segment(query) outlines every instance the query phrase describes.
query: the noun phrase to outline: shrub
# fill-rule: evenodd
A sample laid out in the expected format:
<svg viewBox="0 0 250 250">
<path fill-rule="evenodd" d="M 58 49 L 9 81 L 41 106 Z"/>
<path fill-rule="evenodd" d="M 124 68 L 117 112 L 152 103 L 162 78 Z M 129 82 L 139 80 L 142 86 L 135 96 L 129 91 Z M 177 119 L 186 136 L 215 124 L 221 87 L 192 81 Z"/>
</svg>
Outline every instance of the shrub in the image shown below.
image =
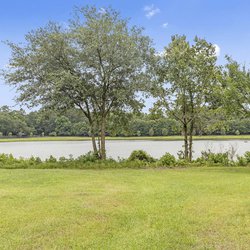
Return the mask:
<svg viewBox="0 0 250 250">
<path fill-rule="evenodd" d="M 153 162 L 155 161 L 153 157 L 152 157 L 146 152 L 142 150 L 136 150 L 132 152 L 128 159 L 129 161 L 133 161 L 137 160 L 147 162 Z"/>
<path fill-rule="evenodd" d="M 56 137 L 57 135 L 57 133 L 56 132 L 53 132 L 49 133 L 49 136 L 53 136 Z"/>
<path fill-rule="evenodd" d="M 149 136 L 154 136 L 154 130 L 155 129 L 151 128 L 149 130 Z"/>
<path fill-rule="evenodd" d="M 98 155 L 93 152 L 89 151 L 91 152 L 89 152 L 84 155 L 79 156 L 76 160 L 82 163 L 91 162 L 97 162 L 95 161 L 99 160 Z"/>
<path fill-rule="evenodd" d="M 169 153 L 164 154 L 160 159 L 159 162 L 162 166 L 174 166 L 176 164 L 176 160 L 174 156 Z"/>
<path fill-rule="evenodd" d="M 51 155 L 48 159 L 45 160 L 45 162 L 50 163 L 56 163 L 57 161 L 57 159 Z"/>
<path fill-rule="evenodd" d="M 42 163 L 42 159 L 41 161 L 40 157 L 33 157 L 33 156 L 27 160 L 30 164 L 34 165 L 41 164 Z"/>
<path fill-rule="evenodd" d="M 248 164 L 249 162 L 250 164 L 250 151 L 246 151 L 248 152 L 245 152 L 244 156 Z"/>
<path fill-rule="evenodd" d="M 240 135 L 240 131 L 238 130 L 236 130 L 235 133 L 235 135 Z"/>
<path fill-rule="evenodd" d="M 168 129 L 164 128 L 162 130 L 162 134 L 163 136 L 167 136 L 168 134 Z"/>
<path fill-rule="evenodd" d="M 212 164 L 217 164 L 226 165 L 224 166 L 230 165 L 229 154 L 229 152 L 219 153 L 213 153 L 209 150 L 207 151 L 202 151 L 201 153 L 201 157 L 196 160 L 196 162 L 203 164 L 205 163 Z"/>
<path fill-rule="evenodd" d="M 237 156 L 237 160 L 236 164 L 239 166 L 246 166 L 248 163 L 245 157 L 241 156 Z"/>
<path fill-rule="evenodd" d="M 176 162 L 175 166 L 176 164 L 176 166 L 185 167 L 189 166 L 193 164 L 193 162 L 191 162 L 185 159 L 178 159 Z"/>
</svg>

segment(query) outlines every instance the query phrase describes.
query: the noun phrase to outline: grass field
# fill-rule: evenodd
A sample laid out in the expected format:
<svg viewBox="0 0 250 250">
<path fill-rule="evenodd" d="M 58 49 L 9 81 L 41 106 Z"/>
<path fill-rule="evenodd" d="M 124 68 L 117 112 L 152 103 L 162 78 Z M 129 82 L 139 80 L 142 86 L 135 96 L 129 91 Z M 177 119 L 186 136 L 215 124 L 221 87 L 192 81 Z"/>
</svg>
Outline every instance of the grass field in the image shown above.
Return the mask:
<svg viewBox="0 0 250 250">
<path fill-rule="evenodd" d="M 57 136 L 59 137 L 40 137 L 20 138 L 0 138 L 0 142 L 17 142 L 21 141 L 25 142 L 34 141 L 88 141 L 92 139 L 89 137 L 77 137 L 79 136 L 71 137 L 63 137 Z M 183 140 L 183 136 L 151 136 L 153 137 L 147 136 L 142 136 L 140 137 L 106 137 L 107 140 L 155 140 L 168 141 L 179 140 Z M 226 135 L 224 136 L 218 135 L 216 136 L 194 136 L 194 140 L 250 140 L 250 135 Z"/>
<path fill-rule="evenodd" d="M 250 168 L 227 168 L 193 168 L 165 170 L 161 169 L 147 170 L 0 170 L 0 249 L 163 249 L 250 249 Z"/>
</svg>

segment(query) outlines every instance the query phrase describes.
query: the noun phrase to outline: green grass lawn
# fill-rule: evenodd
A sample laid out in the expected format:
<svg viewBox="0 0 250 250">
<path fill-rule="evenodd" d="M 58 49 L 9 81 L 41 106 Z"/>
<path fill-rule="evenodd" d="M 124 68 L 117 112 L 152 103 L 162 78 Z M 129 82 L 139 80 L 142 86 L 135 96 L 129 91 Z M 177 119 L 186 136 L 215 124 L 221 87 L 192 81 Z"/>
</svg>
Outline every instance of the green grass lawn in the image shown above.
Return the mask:
<svg viewBox="0 0 250 250">
<path fill-rule="evenodd" d="M 149 170 L 0 170 L 0 249 L 163 249 L 250 249 L 250 169 L 246 168 L 193 168 L 165 170 L 161 169 Z"/>
<path fill-rule="evenodd" d="M 0 142 L 17 142 L 21 141 L 25 142 L 34 141 L 88 141 L 92 139 L 89 137 L 70 136 L 68 137 L 59 136 L 57 137 L 40 137 L 20 138 L 0 138 Z M 179 140 L 183 140 L 183 136 L 143 136 L 139 137 L 106 137 L 107 140 L 155 140 L 168 141 Z M 250 140 L 250 135 L 224 135 L 226 136 L 218 135 L 212 136 L 214 135 L 210 136 L 194 136 L 194 140 Z"/>
</svg>

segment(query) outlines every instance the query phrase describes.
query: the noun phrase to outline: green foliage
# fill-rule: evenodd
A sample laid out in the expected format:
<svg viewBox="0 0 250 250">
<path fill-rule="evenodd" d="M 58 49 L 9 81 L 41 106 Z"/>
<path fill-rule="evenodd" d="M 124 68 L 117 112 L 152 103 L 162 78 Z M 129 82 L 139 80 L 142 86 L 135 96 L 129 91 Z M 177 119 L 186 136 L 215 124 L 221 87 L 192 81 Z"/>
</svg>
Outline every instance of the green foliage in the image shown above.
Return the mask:
<svg viewBox="0 0 250 250">
<path fill-rule="evenodd" d="M 95 162 L 99 160 L 99 159 L 98 155 L 92 152 L 88 152 L 87 154 L 80 156 L 75 160 L 78 161 L 82 163 L 91 162 Z"/>
<path fill-rule="evenodd" d="M 49 136 L 57 136 L 57 133 L 56 132 L 53 132 L 49 133 Z"/>
<path fill-rule="evenodd" d="M 248 164 L 248 163 L 247 159 L 243 156 L 237 156 L 237 160 L 236 164 L 239 166 L 247 166 Z"/>
<path fill-rule="evenodd" d="M 51 155 L 48 159 L 45 160 L 46 163 L 56 163 L 57 161 L 57 159 Z"/>
<path fill-rule="evenodd" d="M 153 157 L 152 157 L 146 152 L 142 150 L 136 150 L 132 152 L 128 159 L 129 161 L 133 161 L 137 160 L 147 162 L 153 162 L 155 161 Z"/>
<path fill-rule="evenodd" d="M 169 167 L 184 167 L 205 165 L 208 166 L 250 166 L 250 151 L 246 152 L 243 156 L 237 156 L 237 160 L 230 160 L 229 152 L 221 153 L 203 152 L 201 157 L 196 160 L 191 162 L 184 159 L 175 159 L 175 157 L 169 153 L 164 154 L 159 160 L 153 158 L 146 152 L 142 150 L 137 150 L 132 152 L 128 159 L 121 159 L 117 161 L 113 159 L 100 160 L 99 156 L 93 152 L 89 152 L 76 158 L 70 156 L 69 158 L 61 157 L 58 159 L 52 156 L 43 161 L 38 157 L 31 157 L 28 159 L 21 158 L 17 159 L 10 154 L 0 154 L 0 169 L 25 169 L 29 168 L 48 169 L 99 169 L 118 168 L 116 169 L 125 168 L 146 168 Z"/>
<path fill-rule="evenodd" d="M 167 136 L 168 134 L 168 129 L 164 128 L 162 130 L 162 134 L 163 136 Z"/>
<path fill-rule="evenodd" d="M 176 164 L 176 160 L 174 156 L 169 153 L 164 154 L 162 157 L 161 157 L 159 161 L 162 166 L 174 166 Z"/>
<path fill-rule="evenodd" d="M 98 132 L 100 136 L 100 151 L 97 147 L 95 140 L 92 140 L 93 146 L 93 151 L 97 151 L 102 159 L 106 158 L 105 140 L 106 128 L 111 113 L 122 112 L 129 110 L 139 110 L 143 106 L 141 100 L 137 98 L 137 93 L 144 88 L 151 78 L 149 71 L 145 69 L 150 62 L 155 52 L 152 46 L 151 39 L 143 34 L 143 29 L 128 24 L 128 20 L 121 17 L 120 13 L 109 7 L 105 9 L 105 14 L 101 13 L 95 6 L 87 6 L 76 9 L 72 19 L 66 29 L 60 24 L 50 22 L 48 25 L 28 33 L 25 37 L 25 42 L 21 44 L 7 43 L 13 52 L 10 61 L 10 70 L 6 70 L 4 74 L 5 81 L 16 88 L 20 94 L 19 100 L 33 106 L 39 105 L 60 110 L 64 110 L 77 107 L 87 119 L 93 136 Z M 70 135 L 72 125 L 67 117 L 63 116 L 56 120 L 56 132 L 60 135 Z"/>
<path fill-rule="evenodd" d="M 7 121 L 0 119 L 0 129 L 3 128 L 2 136 L 8 136 L 8 131 L 15 131 L 12 135 L 10 132 L 9 136 L 18 136 L 20 131 L 15 126 L 20 127 L 21 122 L 24 126 L 21 129 L 24 137 L 29 136 L 31 137 L 35 135 L 41 136 L 44 131 L 43 136 L 56 136 L 58 135 L 56 131 L 62 136 L 90 136 L 89 132 L 90 127 L 86 118 L 82 116 L 81 111 L 75 109 L 71 109 L 63 113 L 50 110 L 41 109 L 27 114 L 27 113 L 16 110 L 12 110 L 6 106 L 0 108 L 0 117 L 9 117 Z M 181 128 L 180 123 L 170 118 L 162 116 L 152 120 L 152 114 L 138 114 L 120 112 L 119 114 L 111 114 L 107 126 L 107 132 L 112 136 L 166 136 L 181 135 Z M 226 134 L 250 134 L 250 118 L 242 118 L 235 120 L 231 120 L 222 114 L 223 111 L 214 112 L 204 109 L 196 124 L 195 131 L 196 134 L 211 135 L 217 135 L 221 134 L 221 128 L 226 127 Z M 126 123 L 126 128 L 123 127 Z"/>
<path fill-rule="evenodd" d="M 228 112 L 229 116 L 241 115 L 250 116 L 250 70 L 245 67 L 245 65 L 241 65 L 236 61 L 231 58 L 232 57 L 226 56 L 227 62 L 223 69 L 221 80 L 223 88 L 223 101 L 224 107 Z"/>
<path fill-rule="evenodd" d="M 149 130 L 149 136 L 154 136 L 154 130 L 155 129 L 151 128 Z"/>
<path fill-rule="evenodd" d="M 235 135 L 240 135 L 240 131 L 238 130 L 236 130 L 235 133 Z"/>
<path fill-rule="evenodd" d="M 213 165 L 216 164 L 226 166 L 230 165 L 229 152 L 219 153 L 214 153 L 209 150 L 207 151 L 202 151 L 201 153 L 201 157 L 196 160 L 196 162 L 203 164 L 209 164 Z"/>
<path fill-rule="evenodd" d="M 195 126 L 197 126 L 197 119 L 202 111 L 204 106 L 208 106 L 208 105 L 212 99 L 212 91 L 217 82 L 216 77 L 218 69 L 216 65 L 216 59 L 215 48 L 213 44 L 207 42 L 206 40 L 195 37 L 194 42 L 190 43 L 184 35 L 182 36 L 177 35 L 173 36 L 169 45 L 165 47 L 164 56 L 159 56 L 158 71 L 158 82 L 155 87 L 151 90 L 152 94 L 158 99 L 156 105 L 162 106 L 171 117 L 182 124 L 183 128 L 182 129 L 184 136 L 184 157 L 191 161 L 192 157 L 192 136 L 194 133 Z"/>
<path fill-rule="evenodd" d="M 250 151 L 248 151 L 244 154 L 245 160 L 246 158 L 247 163 L 250 163 Z"/>
</svg>

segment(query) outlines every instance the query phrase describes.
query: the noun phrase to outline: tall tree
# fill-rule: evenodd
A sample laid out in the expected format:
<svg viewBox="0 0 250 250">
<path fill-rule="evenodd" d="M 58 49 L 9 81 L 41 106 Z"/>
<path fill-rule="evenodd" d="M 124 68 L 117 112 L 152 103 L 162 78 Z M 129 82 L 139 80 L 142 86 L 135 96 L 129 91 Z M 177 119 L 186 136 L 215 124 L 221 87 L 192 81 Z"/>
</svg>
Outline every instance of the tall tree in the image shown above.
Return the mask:
<svg viewBox="0 0 250 250">
<path fill-rule="evenodd" d="M 158 73 L 159 75 L 159 84 L 154 92 L 156 97 L 159 97 L 159 104 L 165 107 L 170 116 L 174 117 L 177 121 L 181 122 L 184 138 L 184 157 L 187 159 L 192 160 L 193 133 L 197 119 L 203 107 L 207 105 L 214 86 L 216 83 L 216 62 L 215 47 L 210 43 L 203 39 L 195 38 L 193 44 L 191 44 L 187 41 L 185 36 L 174 35 L 171 42 L 166 48 L 164 52 L 160 57 L 160 61 Z"/>
<path fill-rule="evenodd" d="M 48 106 L 60 109 L 66 109 L 74 106 L 80 109 L 87 118 L 91 128 L 93 150 L 102 159 L 106 158 L 105 136 L 107 120 L 110 113 L 141 108 L 141 103 L 137 98 L 138 91 L 147 80 L 147 63 L 154 52 L 151 46 L 151 40 L 142 34 L 142 28 L 128 27 L 128 21 L 121 18 L 120 14 L 111 8 L 100 11 L 94 7 L 84 7 L 77 10 L 74 19 L 70 20 L 68 28 L 63 28 L 58 24 L 50 23 L 45 27 L 31 32 L 27 35 L 25 44 L 21 45 L 8 43 L 12 50 L 12 56 L 10 62 L 10 70 L 4 74 L 6 82 L 17 87 L 20 93 L 19 101 L 25 102 L 32 106 L 39 104 L 43 106 Z M 100 139 L 98 148 L 96 142 L 96 133 Z"/>
<path fill-rule="evenodd" d="M 250 117 L 250 70 L 245 67 L 241 65 L 230 57 L 226 56 L 227 62 L 224 68 L 221 80 L 222 86 L 224 93 L 222 91 L 224 98 L 224 102 L 226 109 L 231 116 L 237 114 L 237 115 Z"/>
</svg>

